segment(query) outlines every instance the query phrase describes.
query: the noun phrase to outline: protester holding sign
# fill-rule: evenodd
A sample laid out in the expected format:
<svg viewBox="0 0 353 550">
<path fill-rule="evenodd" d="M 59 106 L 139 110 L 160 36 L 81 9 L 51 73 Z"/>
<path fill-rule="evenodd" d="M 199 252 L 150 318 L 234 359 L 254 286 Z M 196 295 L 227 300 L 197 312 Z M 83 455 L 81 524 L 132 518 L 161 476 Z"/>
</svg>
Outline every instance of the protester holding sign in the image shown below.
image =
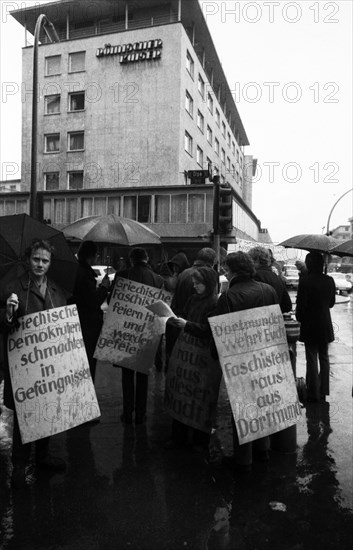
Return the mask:
<svg viewBox="0 0 353 550">
<path fill-rule="evenodd" d="M 32 244 L 25 253 L 28 261 L 28 272 L 12 282 L 2 292 L 0 300 L 0 307 L 6 310 L 6 320 L 2 328 L 8 333 L 12 327 L 17 326 L 17 317 L 66 305 L 66 298 L 63 290 L 47 277 L 47 273 L 50 267 L 53 253 L 53 248 L 49 242 L 37 239 Z M 6 407 L 14 410 L 14 420 L 12 457 L 13 467 L 12 482 L 15 487 L 23 485 L 25 481 L 25 467 L 30 455 L 31 444 L 22 444 L 17 415 L 15 410 L 8 364 L 8 360 L 6 356 L 6 363 L 4 383 L 4 403 Z M 49 437 L 35 441 L 36 451 L 36 462 L 39 467 L 61 470 L 65 469 L 65 464 L 63 460 L 57 457 L 50 456 L 48 452 L 49 446 Z"/>
<path fill-rule="evenodd" d="M 135 411 L 135 423 L 140 424 L 144 422 L 146 414 L 148 383 L 148 375 L 141 372 L 137 372 L 128 368 L 122 367 L 123 411 L 121 419 L 125 424 L 132 424 L 132 413 Z M 148 264 L 149 257 L 145 249 L 141 248 L 133 248 L 129 257 L 131 265 L 129 269 L 117 273 L 116 278 L 123 278 L 157 288 L 162 288 L 164 282 L 162 277 L 153 272 L 152 268 Z"/>
<path fill-rule="evenodd" d="M 185 334 L 189 334 L 199 339 L 210 339 L 210 330 L 208 322 L 208 317 L 215 308 L 217 301 L 218 274 L 210 267 L 194 267 L 192 275 L 192 281 L 195 292 L 187 301 L 183 310 L 183 317 L 172 317 L 168 320 L 167 325 L 171 325 L 176 328 L 180 332 L 182 328 Z M 172 432 L 172 438 L 164 447 L 171 449 L 189 444 L 196 450 L 203 450 L 208 448 L 209 440 L 209 433 L 190 427 L 179 420 L 173 419 Z M 195 365 L 197 354 L 197 350 L 195 347 L 193 359 Z M 168 344 L 171 349 L 174 342 Z M 174 356 L 173 354 L 170 361 L 173 362 Z M 187 360 L 184 365 L 187 369 Z M 203 388 L 204 393 L 208 388 Z"/>
<path fill-rule="evenodd" d="M 254 279 L 256 273 L 254 263 L 248 254 L 240 251 L 228 254 L 225 264 L 226 274 L 229 281 L 229 289 L 220 296 L 214 314 L 216 316 L 228 313 L 235 312 L 268 305 L 278 304 L 278 298 L 275 290 L 269 285 L 265 283 L 259 282 Z M 234 457 L 230 460 L 232 468 L 245 471 L 250 471 L 254 453 L 254 459 L 264 460 L 268 460 L 269 438 L 265 437 L 252 442 L 239 445 L 239 441 L 233 417 L 232 416 L 233 436 L 233 443 Z M 230 462 L 225 460 L 226 463 Z"/>
<path fill-rule="evenodd" d="M 81 327 L 91 374 L 93 382 L 95 378 L 96 364 L 96 360 L 93 356 L 98 338 L 103 324 L 103 313 L 101 306 L 104 301 L 107 297 L 111 283 L 107 274 L 103 278 L 99 288 L 97 288 L 96 275 L 92 267 L 96 262 L 98 249 L 96 244 L 91 241 L 84 241 L 81 245 L 78 252 L 79 266 L 77 274 L 72 302 L 77 304 Z"/>
</svg>

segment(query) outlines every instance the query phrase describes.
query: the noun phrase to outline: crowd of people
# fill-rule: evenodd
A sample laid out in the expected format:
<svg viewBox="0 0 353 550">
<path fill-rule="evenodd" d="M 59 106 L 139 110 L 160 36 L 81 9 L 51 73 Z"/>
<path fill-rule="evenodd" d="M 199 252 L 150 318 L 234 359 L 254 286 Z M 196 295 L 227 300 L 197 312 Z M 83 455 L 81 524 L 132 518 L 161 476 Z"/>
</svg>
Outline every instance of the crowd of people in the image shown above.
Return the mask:
<svg viewBox="0 0 353 550">
<path fill-rule="evenodd" d="M 130 267 L 117 272 L 117 276 L 147 285 L 168 290 L 174 293 L 171 306 L 175 316 L 169 319 L 166 326 L 165 346 L 159 345 L 155 361 L 157 370 L 167 369 L 174 345 L 181 331 L 209 342 L 210 354 L 217 355 L 208 321 L 209 317 L 278 303 L 283 314 L 295 309 L 280 273 L 280 267 L 268 249 L 257 245 L 246 253 L 241 251 L 223 255 L 222 268 L 229 282 L 229 288 L 219 296 L 219 276 L 215 269 L 216 255 L 214 249 L 202 247 L 191 267 L 185 253 L 179 252 L 156 273 L 151 268 L 146 250 L 142 248 L 133 248 L 129 255 Z M 91 375 L 94 383 L 96 370 L 95 348 L 103 323 L 102 303 L 108 299 L 112 287 L 108 277 L 104 277 L 98 288 L 92 266 L 97 262 L 97 246 L 91 241 L 83 242 L 78 253 L 78 271 L 73 295 L 68 297 L 60 287 L 47 276 L 54 251 L 47 241 L 36 239 L 27 250 L 28 272 L 1 289 L 0 302 L 0 329 L 6 339 L 10 330 L 17 325 L 19 317 L 72 303 L 77 305 Z M 329 393 L 329 373 L 328 344 L 334 340 L 330 311 L 335 302 L 335 287 L 333 279 L 323 274 L 323 259 L 320 253 L 309 253 L 302 265 L 296 305 L 296 317 L 301 324 L 300 339 L 306 347 L 308 400 L 315 402 L 323 401 Z M 123 399 L 122 421 L 125 425 L 145 423 L 148 394 L 148 375 L 121 366 Z M 232 468 L 247 471 L 251 469 L 252 460 L 269 460 L 270 438 L 265 437 L 240 446 L 235 425 L 232 418 L 234 451 L 230 461 Z M 173 419 L 171 426 L 171 438 L 164 446 L 169 449 L 191 445 L 198 450 L 207 451 L 210 435 Z M 30 454 L 31 444 L 22 444 L 17 416 L 14 410 L 12 459 L 13 466 L 12 481 L 14 487 L 23 486 L 25 479 L 25 470 Z M 65 462 L 49 453 L 49 437 L 35 441 L 37 467 L 64 470 Z M 7 357 L 5 357 L 4 406 L 15 410 Z"/>
</svg>

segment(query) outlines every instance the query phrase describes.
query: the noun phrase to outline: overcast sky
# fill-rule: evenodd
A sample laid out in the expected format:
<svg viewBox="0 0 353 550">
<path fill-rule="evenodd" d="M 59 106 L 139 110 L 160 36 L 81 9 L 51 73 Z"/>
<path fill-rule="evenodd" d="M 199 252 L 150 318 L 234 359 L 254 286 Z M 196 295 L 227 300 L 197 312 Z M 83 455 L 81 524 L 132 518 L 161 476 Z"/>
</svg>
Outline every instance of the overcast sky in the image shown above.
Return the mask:
<svg viewBox="0 0 353 550">
<path fill-rule="evenodd" d="M 226 1 L 205 0 L 200 2 L 212 36 L 250 142 L 245 152 L 257 158 L 259 167 L 253 189 L 253 211 L 270 233 L 275 243 L 298 233 L 321 233 L 326 224 L 331 207 L 342 194 L 352 187 L 352 2 L 348 0 L 332 2 L 320 1 Z M 2 84 L 0 161 L 2 168 L 1 179 L 21 177 L 15 168 L 21 162 L 21 49 L 24 44 L 24 29 L 7 14 L 12 9 L 35 5 L 38 1 L 21 0 L 13 1 L 1 0 L 1 80 Z M 352 214 L 353 192 L 342 199 L 335 209 L 330 224 L 331 228 L 347 223 Z"/>
</svg>

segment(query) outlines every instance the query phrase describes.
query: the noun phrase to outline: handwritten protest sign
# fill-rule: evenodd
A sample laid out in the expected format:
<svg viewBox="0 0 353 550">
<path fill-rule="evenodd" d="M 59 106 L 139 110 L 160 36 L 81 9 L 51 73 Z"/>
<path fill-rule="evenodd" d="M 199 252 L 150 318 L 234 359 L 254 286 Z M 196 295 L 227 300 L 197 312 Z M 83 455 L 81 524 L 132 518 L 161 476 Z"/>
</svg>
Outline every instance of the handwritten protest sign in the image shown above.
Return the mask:
<svg viewBox="0 0 353 550">
<path fill-rule="evenodd" d="M 236 312 L 211 318 L 209 320 L 219 356 L 239 439 L 240 444 L 246 443 L 285 429 L 297 423 L 301 416 L 301 408 L 298 399 L 294 377 L 291 365 L 282 313 L 278 305 L 273 305 Z"/>
<path fill-rule="evenodd" d="M 164 333 L 165 323 L 161 318 L 157 317 L 145 307 L 160 299 L 170 305 L 172 296 L 170 292 L 122 278 L 117 278 L 111 297 L 109 307 L 106 313 L 104 322 L 95 352 L 95 357 L 100 360 L 108 362 L 147 374 L 153 365 L 160 337 Z"/>
<path fill-rule="evenodd" d="M 216 412 L 218 394 L 221 377 L 221 371 L 217 361 L 213 360 L 210 354 L 209 342 L 195 337 L 182 331 L 174 346 L 173 351 L 168 363 L 168 369 L 165 388 L 165 407 L 171 416 L 185 424 L 210 434 Z"/>
<path fill-rule="evenodd" d="M 8 354 L 11 380 L 16 410 L 18 418 L 22 442 L 26 443 L 65 431 L 100 416 L 99 408 L 93 383 L 91 377 L 76 306 L 72 305 L 38 312 L 19 318 L 20 326 L 8 335 Z"/>
</svg>

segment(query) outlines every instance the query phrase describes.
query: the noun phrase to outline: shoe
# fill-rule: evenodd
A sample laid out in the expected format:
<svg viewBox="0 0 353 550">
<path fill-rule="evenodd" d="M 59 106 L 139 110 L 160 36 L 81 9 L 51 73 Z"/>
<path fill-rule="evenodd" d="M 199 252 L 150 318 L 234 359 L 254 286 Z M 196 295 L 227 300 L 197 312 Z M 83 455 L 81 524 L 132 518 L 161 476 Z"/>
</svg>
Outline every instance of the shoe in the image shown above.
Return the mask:
<svg viewBox="0 0 353 550">
<path fill-rule="evenodd" d="M 58 457 L 48 455 L 43 458 L 39 460 L 38 458 L 37 463 L 37 465 L 39 468 L 58 471 L 64 471 L 66 468 L 66 464 L 64 460 Z"/>
<path fill-rule="evenodd" d="M 251 472 L 252 466 L 251 464 L 239 464 L 235 462 L 234 457 L 223 457 L 222 460 L 222 465 L 226 467 L 227 469 L 231 470 L 235 473 L 244 473 Z"/>
<path fill-rule="evenodd" d="M 264 462 L 268 462 L 270 458 L 269 453 L 269 452 L 265 450 L 263 451 L 253 451 L 253 458 L 255 461 Z"/>
<path fill-rule="evenodd" d="M 126 425 L 132 425 L 132 414 L 130 413 L 126 414 L 122 414 L 120 417 L 120 420 Z"/>
<path fill-rule="evenodd" d="M 25 466 L 23 465 L 14 465 L 11 478 L 11 485 L 13 489 L 20 489 L 24 487 L 25 485 Z"/>
<path fill-rule="evenodd" d="M 146 416 L 144 415 L 135 415 L 135 424 L 143 424 L 146 420 Z"/>
</svg>

